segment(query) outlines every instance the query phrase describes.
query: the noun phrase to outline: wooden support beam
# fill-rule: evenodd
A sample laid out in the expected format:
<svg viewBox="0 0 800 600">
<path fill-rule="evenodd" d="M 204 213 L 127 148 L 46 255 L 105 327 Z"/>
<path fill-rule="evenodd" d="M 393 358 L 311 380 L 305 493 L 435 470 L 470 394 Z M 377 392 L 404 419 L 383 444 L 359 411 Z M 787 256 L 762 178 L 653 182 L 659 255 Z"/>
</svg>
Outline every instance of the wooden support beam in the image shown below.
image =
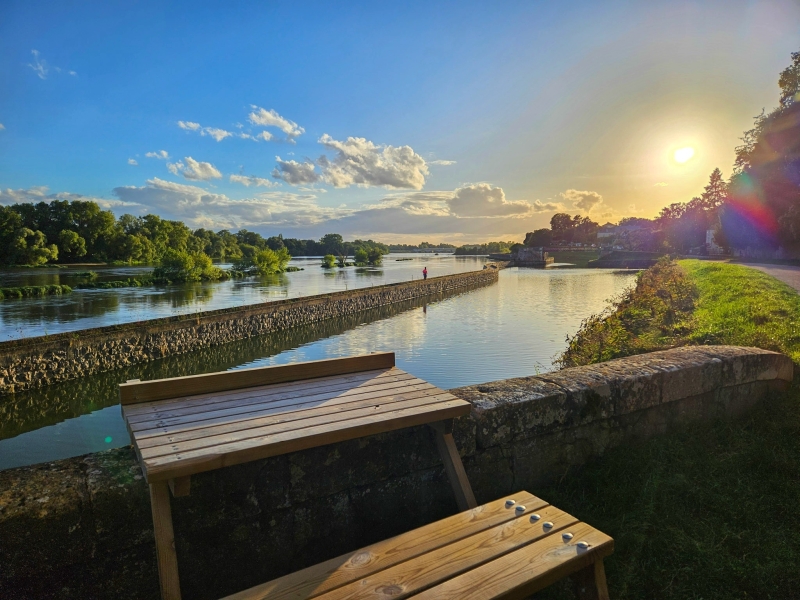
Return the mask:
<svg viewBox="0 0 800 600">
<path fill-rule="evenodd" d="M 453 420 L 449 419 L 430 424 L 434 430 L 438 449 L 454 492 L 459 510 L 464 511 L 475 508 L 477 504 L 452 435 Z"/>
<path fill-rule="evenodd" d="M 169 488 L 166 482 L 158 482 L 149 484 L 151 499 L 151 506 L 153 519 L 160 587 L 162 600 L 180 600 L 181 596 L 173 527 L 170 504 Z"/>
<path fill-rule="evenodd" d="M 190 490 L 191 476 L 185 476 L 172 479 L 168 481 L 171 492 L 174 497 L 181 497 L 190 495 Z"/>
<path fill-rule="evenodd" d="M 573 577 L 576 585 L 576 596 L 581 600 L 610 600 L 602 557 L 592 564 L 575 573 Z"/>
</svg>

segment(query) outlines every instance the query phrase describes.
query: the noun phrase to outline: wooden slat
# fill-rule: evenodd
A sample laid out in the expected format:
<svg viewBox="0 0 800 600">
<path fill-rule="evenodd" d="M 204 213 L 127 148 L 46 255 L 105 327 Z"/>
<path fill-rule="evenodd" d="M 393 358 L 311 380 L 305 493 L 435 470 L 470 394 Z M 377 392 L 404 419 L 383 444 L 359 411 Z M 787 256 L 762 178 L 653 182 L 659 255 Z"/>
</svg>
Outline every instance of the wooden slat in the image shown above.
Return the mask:
<svg viewBox="0 0 800 600">
<path fill-rule="evenodd" d="M 450 600 L 523 599 L 557 581 L 591 564 L 596 560 L 613 553 L 613 539 L 583 522 L 568 529 L 575 537 L 566 545 L 559 535 L 552 535 L 433 587 L 415 596 L 415 600 Z M 585 551 L 579 550 L 575 544 L 583 539 L 592 545 Z"/>
<path fill-rule="evenodd" d="M 392 367 L 396 364 L 394 352 L 385 352 L 361 356 L 304 362 L 285 365 L 246 369 L 142 382 L 123 383 L 119 385 L 121 404 L 125 405 L 176 397 L 251 387 L 261 385 L 308 379 Z"/>
<path fill-rule="evenodd" d="M 335 589 L 442 547 L 517 518 L 516 506 L 525 506 L 524 517 L 545 508 L 548 503 L 526 492 L 522 491 L 457 514 L 356 551 L 318 564 L 230 596 L 224 600 L 283 600 L 313 597 Z M 515 499 L 516 505 L 506 506 L 506 499 Z"/>
<path fill-rule="evenodd" d="M 154 526 L 154 533 L 161 594 L 162 600 L 180 600 L 181 596 L 176 551 L 168 485 L 164 481 L 149 485 L 151 500 L 151 507 Z"/>
<path fill-rule="evenodd" d="M 434 427 L 437 446 L 457 501 L 460 511 L 476 507 L 477 503 L 465 471 L 451 432 L 446 431 L 444 427 Z"/>
<path fill-rule="evenodd" d="M 321 595 L 311 596 L 320 600 L 383 600 L 387 598 L 401 600 L 480 566 L 543 538 L 554 537 L 561 541 L 560 532 L 578 523 L 574 517 L 552 506 L 540 510 L 541 520 L 533 523 L 525 516 L 478 533 L 372 575 Z M 545 520 L 554 524 L 553 529 L 545 529 L 542 524 Z"/>
<path fill-rule="evenodd" d="M 401 411 L 378 419 L 372 416 L 295 431 L 288 432 L 264 438 L 256 438 L 219 447 L 183 453 L 174 457 L 160 457 L 143 461 L 143 469 L 149 482 L 192 474 L 324 445 L 428 423 L 434 421 L 458 417 L 469 413 L 471 404 L 458 400 Z"/>
<path fill-rule="evenodd" d="M 189 423 L 271 409 L 300 410 L 307 405 L 316 403 L 317 405 L 341 399 L 346 402 L 348 398 L 385 392 L 390 393 L 397 390 L 410 388 L 419 389 L 438 389 L 433 385 L 414 378 L 408 378 L 398 381 L 391 381 L 378 385 L 372 385 L 322 392 L 306 396 L 291 395 L 287 397 L 279 396 L 255 397 L 238 400 L 224 404 L 220 403 L 205 409 L 183 409 L 179 412 L 168 410 L 153 414 L 146 419 L 130 420 L 132 429 L 139 437 L 145 430 Z"/>
<path fill-rule="evenodd" d="M 301 437 L 306 429 L 334 424 L 346 427 L 348 422 L 367 417 L 379 420 L 391 419 L 409 409 L 425 409 L 453 401 L 464 402 L 445 392 L 440 392 L 436 395 L 423 395 L 406 399 L 383 403 L 378 399 L 373 399 L 365 403 L 357 403 L 358 407 L 352 407 L 348 404 L 335 407 L 330 410 L 322 409 L 302 412 L 304 417 L 294 420 L 279 417 L 265 418 L 265 425 L 251 428 L 234 427 L 231 431 L 158 445 L 147 446 L 139 445 L 141 455 L 146 462 L 155 457 L 186 453 L 207 448 L 224 450 L 224 446 L 257 438 L 261 444 L 265 438 L 286 432 L 293 432 Z"/>
<path fill-rule="evenodd" d="M 310 380 L 268 385 L 180 397 L 125 406 L 126 413 L 136 420 L 167 410 L 180 411 L 184 409 L 201 410 L 210 410 L 217 404 L 255 397 L 286 397 L 301 396 L 307 393 L 317 393 L 321 390 L 342 390 L 367 385 L 372 385 L 407 379 L 414 379 L 414 376 L 396 368 L 369 371 L 345 376 L 326 377 Z"/>
<path fill-rule="evenodd" d="M 328 403 L 307 408 L 303 410 L 287 410 L 281 407 L 261 410 L 257 413 L 252 413 L 208 421 L 200 421 L 186 424 L 181 427 L 163 428 L 156 430 L 146 430 L 136 435 L 138 447 L 143 451 L 147 448 L 178 443 L 207 437 L 241 433 L 249 430 L 282 423 L 296 422 L 298 427 L 306 426 L 303 422 L 309 419 L 315 419 L 364 408 L 375 408 L 379 405 L 388 405 L 403 401 L 421 398 L 438 399 L 455 399 L 455 397 L 432 386 L 428 386 L 423 389 L 403 388 L 399 391 L 391 390 L 364 396 L 352 396 L 335 403 Z"/>
</svg>

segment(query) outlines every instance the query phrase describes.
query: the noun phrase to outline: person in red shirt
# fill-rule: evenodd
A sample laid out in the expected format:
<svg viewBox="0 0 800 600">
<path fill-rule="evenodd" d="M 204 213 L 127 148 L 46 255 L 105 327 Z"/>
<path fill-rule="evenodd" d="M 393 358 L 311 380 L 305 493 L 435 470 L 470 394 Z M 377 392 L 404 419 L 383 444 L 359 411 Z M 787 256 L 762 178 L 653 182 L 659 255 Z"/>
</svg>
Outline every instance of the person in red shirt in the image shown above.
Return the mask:
<svg viewBox="0 0 800 600">
<path fill-rule="evenodd" d="M 423 279 L 426 280 L 428 274 L 427 267 L 424 267 L 423 270 Z"/>
</svg>

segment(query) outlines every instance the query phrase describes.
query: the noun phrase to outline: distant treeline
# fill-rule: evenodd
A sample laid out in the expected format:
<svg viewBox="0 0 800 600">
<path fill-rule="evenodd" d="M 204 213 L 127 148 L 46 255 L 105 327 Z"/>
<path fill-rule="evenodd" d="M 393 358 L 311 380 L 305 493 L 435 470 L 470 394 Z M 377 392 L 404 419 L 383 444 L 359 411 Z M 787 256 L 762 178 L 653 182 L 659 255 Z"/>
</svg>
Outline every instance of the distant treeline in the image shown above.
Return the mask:
<svg viewBox="0 0 800 600">
<path fill-rule="evenodd" d="M 192 230 L 182 222 L 164 219 L 152 214 L 138 217 L 126 213 L 117 219 L 111 211 L 102 210 L 96 202 L 56 200 L 49 203 L 24 203 L 0 207 L 0 265 L 43 265 L 48 263 L 107 262 L 158 264 L 166 257 L 174 263 L 175 254 L 193 256 L 201 262 L 200 253 L 211 259 L 227 261 L 246 268 L 257 263 L 259 253 L 269 250 L 292 256 L 321 256 L 326 254 L 353 256 L 358 248 L 368 252 L 376 250 L 383 254 L 389 253 L 389 246 L 370 240 L 345 241 L 340 234 L 326 234 L 319 241 L 284 238 L 280 235 L 266 238 L 257 233 L 242 229 L 235 233 L 224 230 L 216 232 L 205 229 Z"/>
<path fill-rule="evenodd" d="M 418 250 L 437 248 L 451 248 L 456 249 L 455 245 L 444 243 L 435 244 L 427 242 L 423 242 L 417 245 L 409 244 L 391 244 L 388 246 L 391 252 L 399 253 L 400 252 L 412 252 Z"/>
<path fill-rule="evenodd" d="M 490 242 L 483 244 L 464 245 L 457 248 L 454 253 L 457 255 L 482 255 L 499 253 L 500 254 L 510 253 L 513 245 L 522 245 L 512 241 L 505 242 L 503 241 L 498 242 Z"/>
</svg>

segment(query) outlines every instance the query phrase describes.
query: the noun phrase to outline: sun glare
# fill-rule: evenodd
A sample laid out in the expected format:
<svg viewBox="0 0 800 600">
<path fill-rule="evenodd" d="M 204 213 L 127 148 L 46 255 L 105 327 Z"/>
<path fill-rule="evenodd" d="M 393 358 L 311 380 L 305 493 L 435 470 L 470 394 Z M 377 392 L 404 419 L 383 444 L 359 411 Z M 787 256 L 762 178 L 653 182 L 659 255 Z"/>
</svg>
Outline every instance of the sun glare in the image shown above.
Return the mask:
<svg viewBox="0 0 800 600">
<path fill-rule="evenodd" d="M 686 147 L 678 149 L 674 152 L 674 160 L 679 163 L 685 163 L 691 159 L 695 154 L 694 148 L 690 147 Z"/>
</svg>

